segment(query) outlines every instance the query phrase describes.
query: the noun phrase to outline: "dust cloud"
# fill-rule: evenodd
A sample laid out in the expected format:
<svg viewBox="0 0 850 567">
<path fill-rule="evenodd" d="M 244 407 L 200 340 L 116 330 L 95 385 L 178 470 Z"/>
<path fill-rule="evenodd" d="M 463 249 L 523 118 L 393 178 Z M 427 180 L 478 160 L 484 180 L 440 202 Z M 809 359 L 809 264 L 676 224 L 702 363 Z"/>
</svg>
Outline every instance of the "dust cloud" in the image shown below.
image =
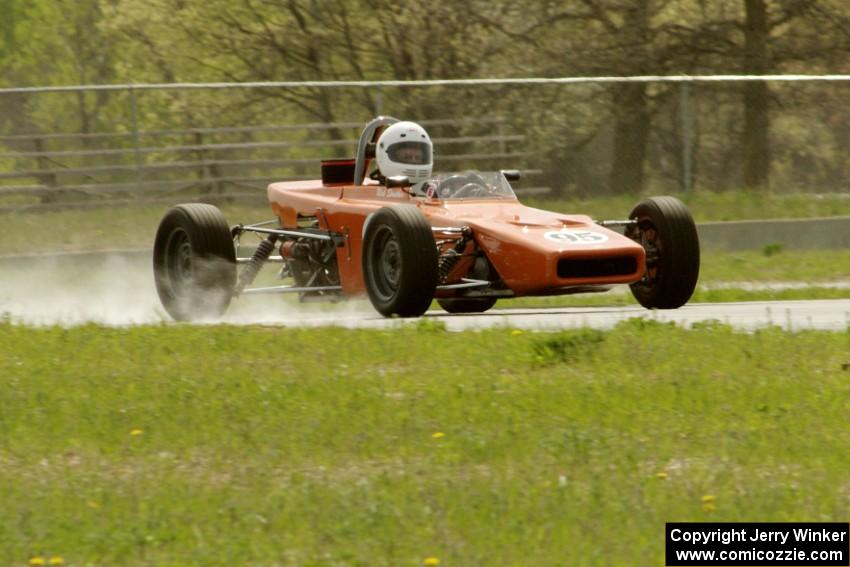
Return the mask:
<svg viewBox="0 0 850 567">
<path fill-rule="evenodd" d="M 3 258 L 0 262 L 0 315 L 17 324 L 74 326 L 89 323 L 120 326 L 162 323 L 172 321 L 160 304 L 155 288 L 150 254 L 136 253 L 131 254 L 121 253 L 93 254 L 85 253 L 19 258 Z M 256 324 L 325 324 L 373 318 L 376 314 L 367 301 L 347 301 L 334 304 L 299 304 L 294 297 L 285 298 L 279 295 L 259 295 L 236 299 L 221 319 L 203 323 Z"/>
</svg>

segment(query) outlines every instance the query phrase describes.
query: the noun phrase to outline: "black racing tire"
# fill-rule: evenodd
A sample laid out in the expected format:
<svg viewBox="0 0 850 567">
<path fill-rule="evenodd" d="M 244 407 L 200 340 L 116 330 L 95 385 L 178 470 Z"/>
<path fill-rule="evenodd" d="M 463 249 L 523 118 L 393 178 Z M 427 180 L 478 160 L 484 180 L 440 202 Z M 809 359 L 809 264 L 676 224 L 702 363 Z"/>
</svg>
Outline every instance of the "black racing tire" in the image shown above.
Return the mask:
<svg viewBox="0 0 850 567">
<path fill-rule="evenodd" d="M 367 219 L 362 252 L 362 267 L 366 288 L 370 301 L 378 312 L 385 316 L 415 317 L 420 316 L 427 310 L 433 298 L 437 283 L 437 271 L 438 253 L 430 225 L 425 217 L 417 207 L 407 204 L 381 208 Z"/>
<path fill-rule="evenodd" d="M 629 218 L 637 220 L 639 224 L 627 228 L 626 235 L 642 244 L 647 251 L 647 270 L 643 279 L 630 285 L 632 294 L 641 305 L 650 309 L 675 309 L 681 307 L 691 298 L 698 280 L 700 264 L 700 248 L 698 234 L 693 218 L 685 205 L 674 197 L 665 196 L 649 198 L 637 204 L 630 213 Z"/>
<path fill-rule="evenodd" d="M 449 313 L 455 314 L 472 313 L 482 313 L 487 311 L 493 307 L 498 299 L 494 297 L 486 298 L 454 298 L 436 299 L 442 309 Z"/>
<path fill-rule="evenodd" d="M 170 209 L 161 220 L 154 242 L 153 263 L 156 288 L 163 306 L 170 316 L 179 322 L 219 317 L 225 312 L 232 298 L 236 283 L 236 266 L 235 249 L 229 226 L 221 212 L 213 205 L 192 203 L 178 205 Z"/>
</svg>

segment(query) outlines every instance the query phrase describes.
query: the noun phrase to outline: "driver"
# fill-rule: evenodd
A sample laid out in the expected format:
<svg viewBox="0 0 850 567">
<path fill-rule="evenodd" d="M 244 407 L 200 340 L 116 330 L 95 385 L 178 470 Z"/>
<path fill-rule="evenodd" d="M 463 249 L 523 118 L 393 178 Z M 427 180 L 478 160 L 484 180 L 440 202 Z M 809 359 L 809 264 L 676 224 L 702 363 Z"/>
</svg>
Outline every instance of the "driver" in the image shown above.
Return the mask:
<svg viewBox="0 0 850 567">
<path fill-rule="evenodd" d="M 419 124 L 408 121 L 402 121 L 391 125 L 382 132 L 378 140 L 376 150 L 376 157 L 380 179 L 395 176 L 406 176 L 412 184 L 427 180 L 431 177 L 433 162 L 433 145 L 426 131 Z"/>
</svg>

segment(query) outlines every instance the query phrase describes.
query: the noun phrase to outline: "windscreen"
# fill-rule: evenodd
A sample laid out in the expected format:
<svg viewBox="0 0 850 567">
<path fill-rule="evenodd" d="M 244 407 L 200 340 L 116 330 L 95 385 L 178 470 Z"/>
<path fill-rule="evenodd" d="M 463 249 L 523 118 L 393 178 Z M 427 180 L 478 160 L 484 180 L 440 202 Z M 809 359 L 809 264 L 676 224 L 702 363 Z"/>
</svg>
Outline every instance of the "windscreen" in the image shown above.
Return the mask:
<svg viewBox="0 0 850 567">
<path fill-rule="evenodd" d="M 485 172 L 469 171 L 461 173 L 445 173 L 439 174 L 429 180 L 418 183 L 412 187 L 412 194 L 417 197 L 422 197 L 430 199 L 454 200 L 467 199 L 516 199 L 515 194 L 510 185 L 501 172 Z"/>
</svg>

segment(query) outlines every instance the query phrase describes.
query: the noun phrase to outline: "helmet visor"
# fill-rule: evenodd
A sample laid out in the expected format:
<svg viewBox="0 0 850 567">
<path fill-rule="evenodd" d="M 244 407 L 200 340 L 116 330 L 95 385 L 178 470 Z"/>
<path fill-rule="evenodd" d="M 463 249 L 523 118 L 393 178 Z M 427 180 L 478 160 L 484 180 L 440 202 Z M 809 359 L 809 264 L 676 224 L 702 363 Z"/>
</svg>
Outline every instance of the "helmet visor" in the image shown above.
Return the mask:
<svg viewBox="0 0 850 567">
<path fill-rule="evenodd" d="M 431 146 L 423 142 L 413 141 L 406 141 L 393 144 L 388 147 L 387 154 L 392 162 L 416 165 L 425 165 L 431 163 Z"/>
</svg>

